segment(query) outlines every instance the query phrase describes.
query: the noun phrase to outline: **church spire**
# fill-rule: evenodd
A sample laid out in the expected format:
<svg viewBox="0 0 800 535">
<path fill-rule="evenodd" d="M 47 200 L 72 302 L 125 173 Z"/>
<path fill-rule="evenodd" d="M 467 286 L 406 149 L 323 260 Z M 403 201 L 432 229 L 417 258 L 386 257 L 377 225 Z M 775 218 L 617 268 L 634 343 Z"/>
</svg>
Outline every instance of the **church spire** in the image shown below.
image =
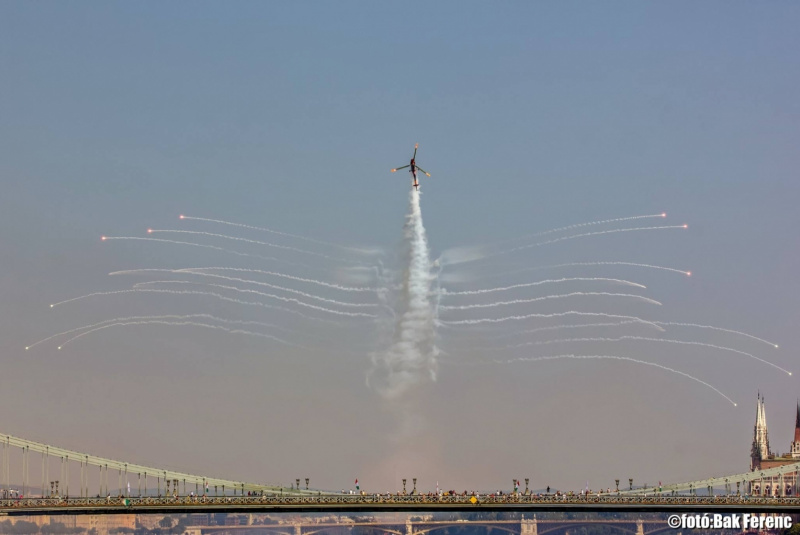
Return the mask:
<svg viewBox="0 0 800 535">
<path fill-rule="evenodd" d="M 800 458 L 800 400 L 798 400 L 796 418 L 796 424 L 794 434 L 794 439 L 791 445 L 791 457 L 795 459 Z"/>
<path fill-rule="evenodd" d="M 754 428 L 754 434 L 751 452 L 751 470 L 760 465 L 761 460 L 769 458 L 770 453 L 765 408 L 764 397 L 761 396 L 759 391 L 757 397 L 757 409 L 756 422 Z M 798 440 L 798 454 L 800 454 L 800 440 Z"/>
<path fill-rule="evenodd" d="M 796 423 L 796 429 L 800 428 L 800 400 L 799 398 L 797 404 Z"/>
</svg>

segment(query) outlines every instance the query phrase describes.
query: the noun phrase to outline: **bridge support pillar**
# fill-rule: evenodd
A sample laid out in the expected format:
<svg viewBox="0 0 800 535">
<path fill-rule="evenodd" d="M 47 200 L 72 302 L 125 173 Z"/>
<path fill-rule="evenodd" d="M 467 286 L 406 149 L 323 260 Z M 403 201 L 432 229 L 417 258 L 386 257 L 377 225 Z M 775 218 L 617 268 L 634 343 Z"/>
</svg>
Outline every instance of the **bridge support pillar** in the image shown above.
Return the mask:
<svg viewBox="0 0 800 535">
<path fill-rule="evenodd" d="M 412 535 L 414 534 L 413 525 L 409 517 L 407 520 L 405 525 L 406 531 L 405 530 L 406 535 Z"/>
<path fill-rule="evenodd" d="M 534 515 L 533 519 L 528 519 L 522 518 L 520 524 L 520 535 L 538 535 L 538 524 L 535 515 Z"/>
<path fill-rule="evenodd" d="M 302 530 L 302 526 L 300 523 L 296 523 L 294 526 L 294 535 L 301 535 Z"/>
<path fill-rule="evenodd" d="M 642 520 L 638 519 L 636 523 L 637 528 L 636 531 L 636 535 L 644 535 L 643 524 Z"/>
</svg>

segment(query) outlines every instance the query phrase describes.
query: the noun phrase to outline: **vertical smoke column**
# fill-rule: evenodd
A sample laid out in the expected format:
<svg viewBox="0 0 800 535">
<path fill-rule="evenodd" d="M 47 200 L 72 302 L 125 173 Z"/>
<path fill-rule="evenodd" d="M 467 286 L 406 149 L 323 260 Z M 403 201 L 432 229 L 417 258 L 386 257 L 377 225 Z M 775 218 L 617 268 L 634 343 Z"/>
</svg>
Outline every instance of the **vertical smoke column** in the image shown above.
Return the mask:
<svg viewBox="0 0 800 535">
<path fill-rule="evenodd" d="M 388 349 L 384 352 L 372 355 L 378 382 L 376 387 L 386 398 L 395 399 L 427 380 L 435 380 L 437 350 L 435 346 L 435 313 L 430 294 L 432 280 L 431 265 L 425 229 L 422 221 L 419 192 L 411 189 L 409 201 L 409 210 L 404 227 L 401 280 L 395 287 L 398 292 L 392 306 L 394 324 Z"/>
</svg>

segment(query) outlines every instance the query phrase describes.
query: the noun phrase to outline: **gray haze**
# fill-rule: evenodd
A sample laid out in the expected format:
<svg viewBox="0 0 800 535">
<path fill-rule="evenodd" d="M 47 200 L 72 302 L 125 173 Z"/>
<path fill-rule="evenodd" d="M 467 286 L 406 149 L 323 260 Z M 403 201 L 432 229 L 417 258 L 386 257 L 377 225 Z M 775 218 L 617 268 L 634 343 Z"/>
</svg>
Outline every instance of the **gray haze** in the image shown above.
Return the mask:
<svg viewBox="0 0 800 535">
<path fill-rule="evenodd" d="M 800 5 L 793 3 L 471 3 L 106 3 L 4 2 L 0 8 L 0 359 L 1 432 L 122 460 L 251 481 L 289 483 L 299 476 L 322 488 L 399 489 L 401 478 L 418 477 L 420 488 L 508 489 L 512 479 L 529 477 L 534 488 L 612 487 L 614 478 L 656 483 L 747 471 L 757 392 L 765 395 L 772 448 L 786 452 L 791 441 L 799 379 L 740 353 L 702 346 L 635 340 L 546 343 L 562 338 L 662 338 L 725 346 L 797 372 L 800 251 L 797 241 L 800 125 Z M 732 333 L 641 324 L 519 333 L 540 327 L 625 320 L 572 316 L 437 327 L 435 344 L 426 338 L 425 368 L 399 396 L 389 396 L 373 382 L 376 358 L 394 346 L 409 264 L 403 243 L 410 183 L 406 171 L 388 172 L 407 162 L 419 141 L 418 161 L 433 177 L 421 176 L 421 211 L 430 250 L 430 311 L 440 322 L 579 311 L 711 325 L 742 331 L 781 344 L 779 349 Z M 117 317 L 196 314 L 277 325 L 223 324 L 287 341 L 185 325 L 125 325 L 96 331 L 56 349 L 68 336 L 23 349 L 52 334 Z M 272 288 L 194 274 L 153 273 L 107 276 L 118 269 L 203 267 L 258 269 L 338 285 L 383 288 L 380 292 L 354 292 L 266 274 L 214 271 L 229 278 L 258 279 Z M 564 354 L 617 356 L 656 363 L 705 380 L 736 403 L 685 376 L 628 360 L 497 361 Z M 137 288 L 214 292 L 227 297 L 146 292 L 97 296 L 49 308 L 50 304 L 94 292 L 130 289 L 137 282 L 166 281 Z M 479 256 L 582 233 L 686 223 L 685 228 L 584 236 L 475 260 Z M 483 294 L 442 295 L 560 278 L 599 278 L 634 281 L 647 289 L 610 281 L 568 281 Z M 621 296 L 585 295 L 459 310 L 445 308 L 583 292 L 636 294 L 662 303 Z M 528 269 L 575 262 L 638 262 L 693 272 L 692 276 L 624 264 Z M 587 222 L 664 212 L 667 218 L 634 219 L 534 236 L 538 232 Z M 318 240 L 178 218 L 179 214 L 237 222 Z M 213 245 L 216 249 L 138 240 L 99 240 L 102 236 L 155 238 Z M 196 234 L 147 233 L 147 228 L 231 235 L 280 247 Z M 237 304 L 229 299 L 257 301 L 288 310 Z M 253 290 L 305 302 L 275 300 Z M 273 286 L 314 294 L 317 300 Z"/>
</svg>

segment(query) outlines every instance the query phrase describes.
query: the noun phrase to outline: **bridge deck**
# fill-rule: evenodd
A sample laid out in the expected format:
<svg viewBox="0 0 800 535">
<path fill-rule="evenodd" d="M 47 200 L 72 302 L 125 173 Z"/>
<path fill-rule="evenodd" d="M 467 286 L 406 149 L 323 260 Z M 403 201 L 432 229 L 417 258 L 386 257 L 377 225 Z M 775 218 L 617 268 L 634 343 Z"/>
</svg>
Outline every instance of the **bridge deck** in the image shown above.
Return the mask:
<svg viewBox="0 0 800 535">
<path fill-rule="evenodd" d="M 682 496 L 641 496 L 605 495 L 588 497 L 524 496 L 481 497 L 472 503 L 469 496 L 398 496 L 356 495 L 322 496 L 315 497 L 237 497 L 95 498 L 44 498 L 0 500 L 0 516 L 36 515 L 129 514 L 215 512 L 245 512 L 300 513 L 323 512 L 346 513 L 356 512 L 469 511 L 515 511 L 519 512 L 574 511 L 595 512 L 599 511 L 662 512 L 672 511 L 733 512 L 773 511 L 800 514 L 800 498 L 724 496 L 714 497 Z"/>
</svg>

